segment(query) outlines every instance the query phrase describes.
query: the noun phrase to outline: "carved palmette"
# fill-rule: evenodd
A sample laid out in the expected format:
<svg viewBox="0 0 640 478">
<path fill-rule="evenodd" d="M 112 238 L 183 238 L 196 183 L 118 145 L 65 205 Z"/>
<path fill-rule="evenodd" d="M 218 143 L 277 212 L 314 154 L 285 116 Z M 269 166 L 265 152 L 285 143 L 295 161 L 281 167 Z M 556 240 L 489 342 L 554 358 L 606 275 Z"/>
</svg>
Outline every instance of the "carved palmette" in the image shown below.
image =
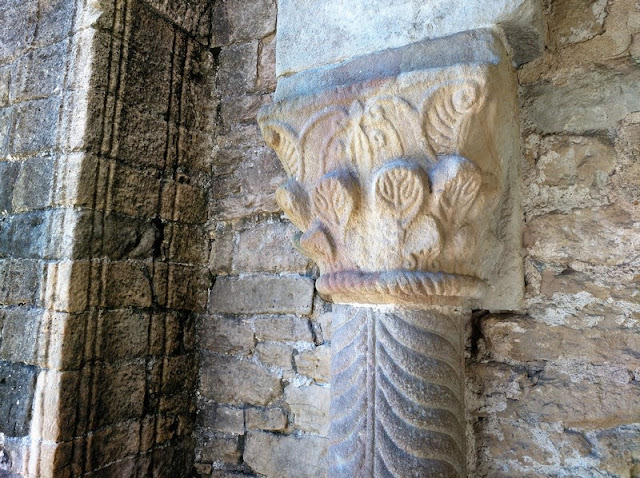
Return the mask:
<svg viewBox="0 0 640 478">
<path fill-rule="evenodd" d="M 456 315 L 405 311 L 383 312 L 367 309 L 345 309 L 335 314 L 332 344 L 332 385 L 329 472 L 330 477 L 420 477 L 424 476 L 463 477 L 465 440 L 463 417 L 463 356 L 461 321 Z"/>
<path fill-rule="evenodd" d="M 261 113 L 260 124 L 266 141 L 277 152 L 291 179 L 277 191 L 277 202 L 301 232 L 299 247 L 318 264 L 321 275 L 317 289 L 327 299 L 359 302 L 358 297 L 367 297 L 368 302 L 413 305 L 460 303 L 461 298 L 476 300 L 484 293 L 484 278 L 475 258 L 481 228 L 487 229 L 478 214 L 495 193 L 491 173 L 482 170 L 472 161 L 462 155 L 461 142 L 472 115 L 482 107 L 481 79 L 471 78 L 430 88 L 421 96 L 404 96 L 397 92 L 330 105 L 315 111 L 301 126 L 294 127 L 284 122 L 280 114 Z M 353 290 L 345 292 L 345 284 Z"/>
</svg>

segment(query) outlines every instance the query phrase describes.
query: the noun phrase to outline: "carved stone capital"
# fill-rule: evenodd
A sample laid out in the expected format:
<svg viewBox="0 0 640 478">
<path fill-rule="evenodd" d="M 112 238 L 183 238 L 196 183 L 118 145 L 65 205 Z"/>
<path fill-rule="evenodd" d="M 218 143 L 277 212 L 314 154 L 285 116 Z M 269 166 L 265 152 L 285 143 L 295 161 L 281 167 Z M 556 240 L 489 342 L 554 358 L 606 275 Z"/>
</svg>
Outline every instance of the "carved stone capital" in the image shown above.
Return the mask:
<svg viewBox="0 0 640 478">
<path fill-rule="evenodd" d="M 345 85 L 311 95 L 280 101 L 263 110 L 258 120 L 266 142 L 276 151 L 290 178 L 277 192 L 277 201 L 301 233 L 295 240 L 300 249 L 317 263 L 321 273 L 316 286 L 323 298 L 340 303 L 394 304 L 420 308 L 436 304 L 506 308 L 518 303 L 521 289 L 519 246 L 519 221 L 513 198 L 519 194 L 515 180 L 519 156 L 518 128 L 512 72 L 493 43 L 493 55 L 486 55 L 486 61 L 422 69 L 350 83 L 345 71 Z"/>
</svg>

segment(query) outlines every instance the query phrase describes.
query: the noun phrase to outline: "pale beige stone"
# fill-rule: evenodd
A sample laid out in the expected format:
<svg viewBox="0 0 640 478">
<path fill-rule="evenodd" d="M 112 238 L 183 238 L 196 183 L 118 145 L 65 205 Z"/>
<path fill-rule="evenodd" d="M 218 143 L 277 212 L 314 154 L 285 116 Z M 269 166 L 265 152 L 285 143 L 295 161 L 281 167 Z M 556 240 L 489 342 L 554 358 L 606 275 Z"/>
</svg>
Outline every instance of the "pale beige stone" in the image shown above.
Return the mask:
<svg viewBox="0 0 640 478">
<path fill-rule="evenodd" d="M 256 431 L 252 431 L 247 434 L 243 459 L 254 472 L 271 477 L 279 477 L 315 478 L 326 475 L 326 458 L 328 443 L 326 438 L 315 436 L 274 434 Z"/>
<path fill-rule="evenodd" d="M 281 276 L 263 275 L 261 276 L 227 277 L 219 277 L 213 287 L 209 298 L 209 310 L 213 312 L 242 314 L 257 313 L 293 313 L 303 315 L 311 314 L 314 290 L 312 281 L 308 278 L 300 276 Z"/>
<path fill-rule="evenodd" d="M 321 273 L 315 285 L 323 298 L 338 303 L 392 303 L 421 308 L 434 304 L 474 304 L 486 308 L 517 308 L 522 291 L 517 177 L 519 157 L 514 78 L 499 41 L 485 32 L 473 38 L 481 56 L 475 63 L 428 69 L 420 63 L 415 71 L 386 73 L 393 75 L 369 82 L 352 80 L 349 64 L 331 72 L 333 76 L 353 84 L 318 92 L 311 96 L 282 100 L 262 110 L 258 120 L 266 141 L 278 154 L 290 178 L 277 192 L 278 203 L 302 233 L 297 240 L 301 249 L 318 264 Z M 417 52 L 414 47 L 392 53 L 400 64 L 410 68 Z"/>
<path fill-rule="evenodd" d="M 250 408 L 246 410 L 246 425 L 248 429 L 254 429 L 269 431 L 282 431 L 286 429 L 288 421 L 286 413 L 281 408 L 270 408 L 266 409 L 254 408 Z"/>
<path fill-rule="evenodd" d="M 260 361 L 267 366 L 274 366 L 286 369 L 292 369 L 292 358 L 293 348 L 287 344 L 268 342 L 262 342 L 257 345 L 256 349 L 256 353 Z"/>
<path fill-rule="evenodd" d="M 298 387 L 291 385 L 286 387 L 284 397 L 292 412 L 293 416 L 293 425 L 296 429 L 324 436 L 328 436 L 329 430 L 329 418 L 330 388 L 317 385 L 311 385 L 304 387 Z"/>
<path fill-rule="evenodd" d="M 306 350 L 301 352 L 295 356 L 295 363 L 297 372 L 310 377 L 319 383 L 330 383 L 330 371 L 331 353 L 330 346 L 326 345 L 322 345 L 311 350 Z"/>
</svg>

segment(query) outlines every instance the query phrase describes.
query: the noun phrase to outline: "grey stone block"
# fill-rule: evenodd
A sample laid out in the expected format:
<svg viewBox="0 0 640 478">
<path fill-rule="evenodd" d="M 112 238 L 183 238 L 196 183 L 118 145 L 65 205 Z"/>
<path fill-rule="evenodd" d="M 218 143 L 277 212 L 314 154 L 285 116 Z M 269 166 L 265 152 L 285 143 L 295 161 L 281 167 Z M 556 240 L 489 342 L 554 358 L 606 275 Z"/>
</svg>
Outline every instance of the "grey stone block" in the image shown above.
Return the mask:
<svg viewBox="0 0 640 478">
<path fill-rule="evenodd" d="M 314 286 L 312 279 L 300 276 L 282 276 L 260 275 L 258 276 L 236 277 L 219 277 L 214 285 L 210 295 L 210 312 L 243 314 L 262 313 L 291 313 L 303 315 L 311 314 Z"/>
<path fill-rule="evenodd" d="M 35 390 L 37 371 L 36 367 L 30 365 L 9 363 L 0 360 L 0 398 L 0 432 L 13 437 L 28 435 L 31 418 L 31 407 Z"/>
</svg>

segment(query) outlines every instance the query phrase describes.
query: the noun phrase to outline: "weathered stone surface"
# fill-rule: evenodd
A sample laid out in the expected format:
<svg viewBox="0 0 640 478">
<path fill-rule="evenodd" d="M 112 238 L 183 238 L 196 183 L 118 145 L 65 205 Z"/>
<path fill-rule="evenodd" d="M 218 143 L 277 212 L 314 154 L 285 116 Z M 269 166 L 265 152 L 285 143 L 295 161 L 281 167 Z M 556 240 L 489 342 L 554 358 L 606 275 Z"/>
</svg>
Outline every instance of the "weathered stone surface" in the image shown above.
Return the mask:
<svg viewBox="0 0 640 478">
<path fill-rule="evenodd" d="M 242 409 L 223 406 L 218 406 L 215 411 L 215 417 L 212 422 L 208 420 L 207 425 L 217 431 L 227 433 L 240 435 L 244 434 L 244 413 Z"/>
<path fill-rule="evenodd" d="M 227 357 L 211 356 L 205 356 L 202 360 L 201 393 L 206 397 L 218 402 L 239 404 L 244 403 L 255 405 L 266 405 L 279 397 L 282 392 L 282 387 L 280 379 L 273 375 L 265 368 L 252 362 L 236 360 Z"/>
<path fill-rule="evenodd" d="M 256 338 L 261 341 L 304 342 L 313 342 L 313 337 L 309 321 L 307 319 L 294 317 L 263 317 L 255 319 L 254 328 L 256 334 Z"/>
<path fill-rule="evenodd" d="M 0 398 L 0 433 L 13 437 L 28 436 L 31 419 L 31 409 L 36 382 L 37 372 L 36 367 L 22 364 L 14 364 L 0 360 Z M 4 340 L 10 338 L 5 336 Z"/>
<path fill-rule="evenodd" d="M 310 261 L 292 246 L 290 239 L 296 230 L 292 224 L 276 222 L 257 225 L 240 233 L 235 255 L 234 272 L 251 272 L 255 271 L 270 272 L 306 272 L 310 267 Z"/>
<path fill-rule="evenodd" d="M 640 98 L 636 93 L 636 86 L 640 78 L 640 74 L 635 70 L 624 76 L 615 70 L 599 69 L 575 75 L 570 81 L 564 81 L 558 85 L 545 81 L 526 86 L 524 93 L 526 99 L 522 113 L 526 127 L 546 134 L 563 132 L 577 134 L 598 130 L 605 130 L 617 127 L 619 122 L 630 113 L 640 109 Z M 601 88 L 605 83 L 608 88 Z M 551 109 L 548 105 L 555 105 Z"/>
<path fill-rule="evenodd" d="M 329 345 L 323 345 L 310 350 L 306 350 L 298 353 L 294 358 L 297 372 L 312 378 L 319 383 L 330 383 L 330 377 L 331 351 Z"/>
<path fill-rule="evenodd" d="M 524 243 L 533 257 L 546 261 L 565 263 L 574 260 L 609 265 L 619 265 L 628 261 L 628 251 L 640 247 L 639 225 L 631 220 L 629 212 L 616 206 L 597 209 L 577 209 L 568 214 L 549 214 L 528 222 L 525 228 Z"/>
<path fill-rule="evenodd" d="M 580 1 L 560 2 L 554 4 L 550 18 L 549 27 L 549 35 L 552 39 L 552 43 L 556 46 L 582 42 L 590 39 L 604 32 L 604 22 L 607 16 L 606 6 L 608 2 L 605 0 L 578 0 Z"/>
<path fill-rule="evenodd" d="M 213 15 L 212 47 L 255 39 L 259 39 L 275 31 L 277 7 L 274 0 L 260 0 L 247 3 L 241 0 L 229 0 L 215 4 Z"/>
<path fill-rule="evenodd" d="M 251 41 L 246 43 L 224 47 L 221 52 L 219 58 L 220 67 L 218 75 L 218 87 L 221 95 L 226 96 L 244 94 L 255 90 L 257 81 L 258 49 L 259 41 Z"/>
<path fill-rule="evenodd" d="M 460 58 L 449 58 L 449 65 L 417 55 L 416 46 L 381 55 L 396 59 L 395 71 L 380 74 L 377 80 L 348 76 L 350 63 L 340 67 L 345 76 L 340 86 L 306 96 L 283 99 L 262 110 L 258 120 L 266 141 L 277 152 L 290 178 L 277 192 L 278 203 L 302 234 L 296 240 L 303 252 L 317 263 L 320 271 L 316 286 L 322 298 L 337 303 L 392 304 L 424 309 L 432 305 L 476 304 L 484 308 L 518 308 L 521 296 L 520 219 L 516 212 L 520 200 L 518 172 L 517 125 L 514 121 L 515 95 L 509 61 L 500 41 L 489 32 L 478 32 L 473 38 L 481 56 L 463 66 Z"/>
<path fill-rule="evenodd" d="M 248 433 L 245 445 L 244 460 L 254 472 L 268 476 L 295 476 L 301 478 L 314 478 L 318 476 L 323 476 L 326 472 L 326 458 L 328 443 L 327 439 L 315 436 L 291 436 L 254 431 Z M 270 450 L 269 454 L 264 452 Z"/>
<path fill-rule="evenodd" d="M 458 32 L 491 27 L 497 24 L 505 24 L 514 29 L 531 30 L 541 36 L 540 11 L 540 2 L 524 0 L 477 1 L 464 3 L 435 0 L 425 3 L 411 0 L 389 3 L 384 1 L 343 3 L 337 0 L 321 2 L 285 0 L 279 3 L 277 40 L 278 44 L 277 75 L 281 76 L 328 64 L 332 64 L 373 52 L 400 47 L 428 38 L 446 37 Z M 516 49 L 521 45 L 517 43 L 512 46 Z"/>
<path fill-rule="evenodd" d="M 607 187 L 616 165 L 616 153 L 612 146 L 596 138 L 573 136 L 550 136 L 541 140 L 537 137 L 529 138 L 534 145 L 530 161 L 535 161 L 535 166 L 531 165 L 530 169 L 525 170 L 525 182 L 524 197 L 526 217 L 536 216 L 555 211 L 562 212 L 569 212 L 575 208 L 598 207 L 608 202 Z"/>
<path fill-rule="evenodd" d="M 328 387 L 322 387 L 318 385 L 312 385 L 304 387 L 288 386 L 285 390 L 284 400 L 288 403 L 293 415 L 293 425 L 295 429 L 324 436 L 328 436 L 330 423 L 329 418 L 330 390 Z"/>
<path fill-rule="evenodd" d="M 259 276 L 219 277 L 213 286 L 210 297 L 210 312 L 245 314 L 252 313 L 291 313 L 307 315 L 311 312 L 313 295 L 313 283 L 309 278 L 298 276 L 274 276 L 263 275 Z"/>
<path fill-rule="evenodd" d="M 216 316 L 211 320 L 204 323 L 201 328 L 200 339 L 200 345 L 205 349 L 214 352 L 235 354 L 233 353 L 239 353 L 248 354 L 254 347 L 256 342 L 254 333 L 248 321 L 220 316 Z"/>
<path fill-rule="evenodd" d="M 273 366 L 288 369 L 292 369 L 292 359 L 293 349 L 290 345 L 270 342 L 260 342 L 256 348 L 256 353 L 260 361 L 267 366 Z"/>
<path fill-rule="evenodd" d="M 261 408 L 250 408 L 246 410 L 246 425 L 248 429 L 271 431 L 284 431 L 288 425 L 287 416 L 283 409 L 277 408 L 259 409 Z"/>
<path fill-rule="evenodd" d="M 205 462 L 219 462 L 237 464 L 242 456 L 239 446 L 239 438 L 236 436 L 224 436 L 206 435 L 204 438 L 202 443 L 199 448 L 201 454 L 200 459 Z"/>
</svg>

